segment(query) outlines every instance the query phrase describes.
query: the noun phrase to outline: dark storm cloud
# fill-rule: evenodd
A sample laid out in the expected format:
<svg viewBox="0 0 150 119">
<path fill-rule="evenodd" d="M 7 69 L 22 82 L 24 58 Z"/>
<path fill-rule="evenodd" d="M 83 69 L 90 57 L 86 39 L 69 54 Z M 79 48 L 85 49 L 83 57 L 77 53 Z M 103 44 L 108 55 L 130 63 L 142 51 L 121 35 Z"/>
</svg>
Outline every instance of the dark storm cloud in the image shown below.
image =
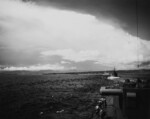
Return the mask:
<svg viewBox="0 0 150 119">
<path fill-rule="evenodd" d="M 145 61 L 139 64 L 139 66 L 143 68 L 149 68 L 150 66 L 150 61 Z"/>
<path fill-rule="evenodd" d="M 89 61 L 91 60 L 87 61 L 75 63 L 75 65 L 77 68 L 77 69 L 89 71 L 93 71 L 104 70 L 108 70 L 112 69 L 112 67 L 101 64 L 97 64 L 93 61 Z"/>
<path fill-rule="evenodd" d="M 7 65 L 5 66 L 15 65 L 13 66 L 24 65 L 22 66 L 27 65 L 31 65 L 39 63 L 41 59 L 38 53 L 36 52 L 31 52 L 33 51 L 29 52 L 25 52 L 21 50 L 12 50 L 11 48 L 1 47 L 0 50 L 0 64 Z"/>
<path fill-rule="evenodd" d="M 97 17 L 98 18 L 102 18 L 102 16 L 105 20 L 110 22 L 110 21 L 117 25 L 126 31 L 130 34 L 137 36 L 137 16 L 136 16 L 138 13 L 138 21 L 139 33 L 139 37 L 146 40 L 149 40 L 150 36 L 150 27 L 149 29 L 150 23 L 149 24 L 150 18 L 149 14 L 150 8 L 150 4 L 149 0 L 31 0 L 38 3 L 41 5 L 49 5 L 57 7 L 61 9 L 67 9 L 85 13 L 91 14 Z"/>
<path fill-rule="evenodd" d="M 67 60 L 64 60 L 69 63 L 64 64 L 65 66 L 70 67 L 74 67 L 80 71 L 92 71 L 105 70 L 109 70 L 113 68 L 114 67 L 104 65 L 102 64 L 98 64 L 94 61 L 88 60 L 80 62 L 76 62 Z"/>
</svg>

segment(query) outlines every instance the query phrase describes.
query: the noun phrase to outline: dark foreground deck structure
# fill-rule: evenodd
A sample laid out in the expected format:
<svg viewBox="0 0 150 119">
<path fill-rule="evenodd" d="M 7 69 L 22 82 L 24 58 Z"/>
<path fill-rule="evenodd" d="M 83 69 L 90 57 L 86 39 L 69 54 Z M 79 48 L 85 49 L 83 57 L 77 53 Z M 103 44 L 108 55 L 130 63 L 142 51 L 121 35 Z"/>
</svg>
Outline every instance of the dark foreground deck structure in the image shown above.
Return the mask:
<svg viewBox="0 0 150 119">
<path fill-rule="evenodd" d="M 101 96 L 105 96 L 106 97 L 107 105 L 105 111 L 106 109 L 106 113 L 108 113 L 108 115 L 107 117 L 104 117 L 104 119 L 150 119 L 150 88 L 146 87 L 130 87 L 128 82 L 128 84 L 120 88 L 101 87 L 100 90 L 100 92 Z M 110 111 L 111 113 L 110 115 L 109 113 Z M 114 110 L 115 108 L 115 111 L 111 111 Z"/>
</svg>

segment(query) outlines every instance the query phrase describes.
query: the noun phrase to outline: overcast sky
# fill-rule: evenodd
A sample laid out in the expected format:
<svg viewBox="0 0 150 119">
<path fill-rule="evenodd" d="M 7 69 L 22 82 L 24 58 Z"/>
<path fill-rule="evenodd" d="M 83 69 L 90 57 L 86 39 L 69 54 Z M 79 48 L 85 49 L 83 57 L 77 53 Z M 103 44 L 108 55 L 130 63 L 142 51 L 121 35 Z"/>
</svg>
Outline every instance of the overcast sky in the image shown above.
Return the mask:
<svg viewBox="0 0 150 119">
<path fill-rule="evenodd" d="M 131 0 L 0 0 L 0 66 L 4 70 L 43 70 L 47 69 L 54 70 L 71 70 L 82 71 L 107 70 L 115 68 L 120 69 L 133 69 L 137 67 L 137 61 L 139 60 L 142 68 L 150 68 L 150 22 L 149 24 L 150 18 L 149 13 L 150 5 L 147 0 L 137 0 L 139 1 Z M 138 39 L 137 36 L 137 22 L 138 24 Z"/>
</svg>

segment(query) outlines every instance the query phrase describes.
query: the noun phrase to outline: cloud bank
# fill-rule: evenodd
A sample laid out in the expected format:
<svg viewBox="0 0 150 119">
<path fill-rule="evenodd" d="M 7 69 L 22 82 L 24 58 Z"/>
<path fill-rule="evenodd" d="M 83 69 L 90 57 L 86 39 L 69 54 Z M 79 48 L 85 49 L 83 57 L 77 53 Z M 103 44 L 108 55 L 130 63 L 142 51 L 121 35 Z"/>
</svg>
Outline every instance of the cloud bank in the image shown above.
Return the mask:
<svg viewBox="0 0 150 119">
<path fill-rule="evenodd" d="M 26 67 L 16 67 L 12 66 L 3 68 L 2 70 L 5 71 L 15 71 L 13 70 L 17 71 L 26 70 L 29 71 L 27 70 L 32 71 L 46 70 L 64 70 L 64 67 L 58 64 L 54 64 L 52 65 L 48 64 L 42 65 L 38 64 L 40 65 L 34 65 Z"/>
<path fill-rule="evenodd" d="M 39 66 L 42 69 L 59 69 L 63 70 L 68 69 L 74 67 L 80 70 L 79 64 L 85 66 L 81 69 L 87 69 L 86 63 L 89 62 L 89 70 L 94 68 L 95 64 L 101 67 L 114 67 L 127 69 L 136 67 L 134 63 L 132 66 L 127 64 L 138 61 L 137 60 L 139 56 L 141 61 L 145 61 L 149 60 L 149 51 L 150 41 L 143 41 L 142 39 L 138 39 L 134 36 L 130 35 L 121 28 L 119 28 L 112 24 L 106 22 L 101 18 L 97 19 L 96 17 L 89 14 L 84 14 L 66 10 L 61 10 L 50 7 L 45 7 L 37 5 L 32 2 L 27 2 L 25 3 L 19 0 L 6 0 L 4 1 L 0 0 L 0 37 L 1 35 L 0 44 L 0 64 L 8 66 L 11 70 L 15 67 L 25 67 L 22 69 L 40 69 Z"/>
<path fill-rule="evenodd" d="M 149 14 L 150 8 L 150 1 L 148 0 L 30 0 L 28 1 L 33 1 L 40 5 L 45 6 L 54 6 L 60 9 L 63 9 L 77 11 L 77 12 L 90 14 L 101 20 L 103 16 L 103 20 L 108 22 L 116 24 L 116 26 L 120 27 L 126 31 L 127 32 L 135 36 L 137 36 L 137 23 L 139 28 L 138 29 L 139 31 L 138 36 L 143 39 L 146 40 L 150 40 L 150 18 Z M 137 20 L 137 15 L 138 17 L 138 23 Z"/>
</svg>

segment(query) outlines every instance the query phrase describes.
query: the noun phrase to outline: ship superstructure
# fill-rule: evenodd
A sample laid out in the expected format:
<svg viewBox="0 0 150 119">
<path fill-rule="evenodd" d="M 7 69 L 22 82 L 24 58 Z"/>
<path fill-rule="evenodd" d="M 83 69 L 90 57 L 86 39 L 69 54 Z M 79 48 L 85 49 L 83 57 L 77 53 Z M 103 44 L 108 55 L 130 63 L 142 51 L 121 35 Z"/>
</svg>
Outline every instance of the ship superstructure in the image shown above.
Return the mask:
<svg viewBox="0 0 150 119">
<path fill-rule="evenodd" d="M 148 80 L 142 80 L 138 79 L 135 81 L 131 81 L 128 79 L 126 79 L 123 84 L 122 86 L 114 84 L 113 86 L 102 86 L 100 89 L 100 94 L 102 99 L 106 101 L 100 101 L 104 103 L 104 105 L 103 106 L 99 105 L 99 102 L 98 104 L 101 111 L 100 116 L 99 118 L 102 119 L 150 119 L 150 81 Z"/>
</svg>

